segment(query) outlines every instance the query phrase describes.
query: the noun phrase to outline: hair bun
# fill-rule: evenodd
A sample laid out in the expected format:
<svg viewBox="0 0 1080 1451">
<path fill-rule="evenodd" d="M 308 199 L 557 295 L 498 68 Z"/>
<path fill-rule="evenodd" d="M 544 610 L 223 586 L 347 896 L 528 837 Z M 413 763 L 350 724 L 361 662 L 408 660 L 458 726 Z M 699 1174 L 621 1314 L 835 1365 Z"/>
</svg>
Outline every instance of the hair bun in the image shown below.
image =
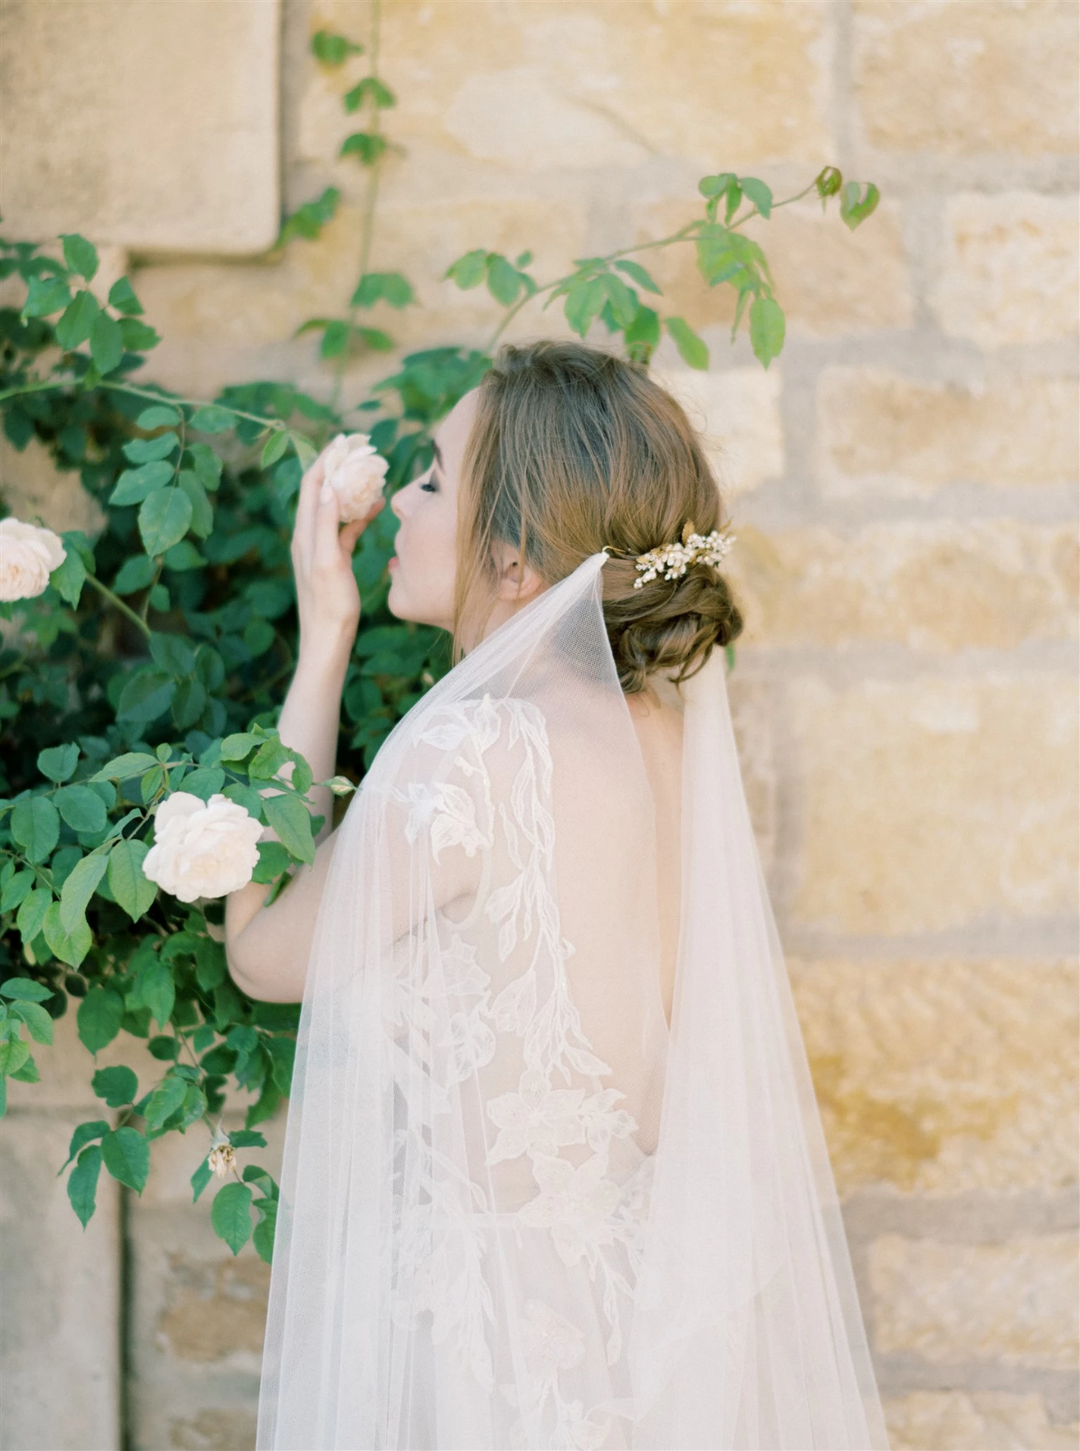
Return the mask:
<svg viewBox="0 0 1080 1451">
<path fill-rule="evenodd" d="M 663 670 L 679 683 L 701 670 L 715 645 L 726 646 L 740 634 L 743 622 L 726 580 L 710 565 L 701 562 L 690 565 L 685 574 L 672 582 L 659 578 L 638 589 L 626 588 L 627 579 L 619 582 L 617 596 L 604 601 L 605 622 L 622 689 L 632 694 L 645 688 L 647 675 Z M 616 577 L 633 571 L 633 563 L 611 560 L 603 572 L 616 586 Z"/>
</svg>

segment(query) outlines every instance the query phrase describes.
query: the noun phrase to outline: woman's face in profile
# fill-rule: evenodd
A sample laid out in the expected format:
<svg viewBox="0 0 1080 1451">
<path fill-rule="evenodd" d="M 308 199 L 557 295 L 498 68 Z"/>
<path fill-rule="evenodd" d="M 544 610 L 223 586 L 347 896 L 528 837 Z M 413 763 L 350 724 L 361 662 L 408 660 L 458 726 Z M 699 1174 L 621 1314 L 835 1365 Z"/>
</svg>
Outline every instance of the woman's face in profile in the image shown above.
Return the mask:
<svg viewBox="0 0 1080 1451">
<path fill-rule="evenodd" d="M 390 612 L 402 619 L 452 630 L 454 601 L 458 482 L 467 440 L 476 414 L 478 389 L 464 395 L 434 432 L 434 462 L 424 473 L 393 495 L 390 506 L 400 522 L 395 544 L 395 555 L 390 559 L 391 585 L 387 602 Z"/>
</svg>

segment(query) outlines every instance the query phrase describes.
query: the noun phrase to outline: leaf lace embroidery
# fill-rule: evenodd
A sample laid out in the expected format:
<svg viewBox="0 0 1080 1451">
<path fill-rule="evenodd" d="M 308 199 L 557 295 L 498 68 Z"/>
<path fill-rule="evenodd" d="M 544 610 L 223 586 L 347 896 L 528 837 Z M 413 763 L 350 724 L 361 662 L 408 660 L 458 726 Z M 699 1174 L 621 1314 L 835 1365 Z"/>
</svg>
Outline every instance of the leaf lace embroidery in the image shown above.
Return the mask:
<svg viewBox="0 0 1080 1451">
<path fill-rule="evenodd" d="M 565 965 L 575 948 L 562 934 L 553 890 L 555 834 L 551 805 L 552 761 L 543 713 L 529 701 L 486 697 L 433 710 L 417 724 L 414 743 L 445 751 L 453 779 L 410 781 L 391 789 L 406 813 L 405 837 L 412 844 L 426 833 L 433 863 L 453 848 L 509 864 L 483 896 L 482 911 L 496 931 L 498 965 L 512 964 L 516 973 L 492 1000 L 491 981 L 472 944 L 450 927 L 447 941 L 430 942 L 424 925 L 411 934 L 405 973 L 396 966 L 386 1035 L 395 1082 L 410 1108 L 395 1159 L 402 1250 L 396 1271 L 398 1318 L 408 1324 L 429 1310 L 434 1344 L 453 1335 L 459 1355 L 486 1392 L 495 1389 L 489 1334 L 497 1318 L 485 1272 L 485 1216 L 495 1209 L 485 1188 L 432 1148 L 431 1119 L 452 1109 L 448 1089 L 490 1064 L 502 1037 L 517 1035 L 524 1064 L 516 1090 L 487 1100 L 487 1167 L 528 1155 L 537 1192 L 516 1212 L 514 1227 L 520 1249 L 523 1229 L 545 1230 L 565 1266 L 580 1266 L 601 1289 L 608 1365 L 615 1365 L 623 1350 L 618 1297 L 634 1298 L 651 1159 L 624 1186 L 607 1177 L 610 1146 L 639 1127 L 631 1114 L 615 1105 L 624 1094 L 599 1082 L 613 1070 L 594 1053 L 571 997 Z M 585 1357 L 585 1334 L 544 1302 L 532 1297 L 519 1326 L 530 1369 L 524 1385 L 501 1383 L 501 1394 L 522 1413 L 510 1434 L 525 1447 L 525 1418 L 540 1427 L 549 1447 L 598 1448 L 607 1434 L 607 1419 L 594 1419 L 561 1389 L 560 1379 Z M 511 790 L 495 794 L 486 756 L 497 743 L 512 763 Z M 436 1003 L 452 1004 L 446 1033 L 433 1042 Z M 575 1162 L 560 1152 L 574 1145 L 580 1148 Z M 421 961 L 433 964 L 424 975 L 415 970 Z"/>
</svg>

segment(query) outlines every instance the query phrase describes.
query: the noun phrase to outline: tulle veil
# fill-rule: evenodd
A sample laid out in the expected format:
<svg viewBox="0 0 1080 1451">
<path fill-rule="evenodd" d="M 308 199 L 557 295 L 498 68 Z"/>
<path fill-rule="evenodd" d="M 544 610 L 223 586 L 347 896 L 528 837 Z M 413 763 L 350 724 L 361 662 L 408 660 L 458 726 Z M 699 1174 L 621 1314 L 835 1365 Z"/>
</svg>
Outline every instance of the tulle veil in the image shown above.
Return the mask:
<svg viewBox="0 0 1080 1451">
<path fill-rule="evenodd" d="M 409 711 L 384 743 L 341 823 L 313 939 L 289 1111 L 259 1408 L 259 1451 L 383 1448 L 651 1448 L 655 1451 L 877 1448 L 888 1446 L 827 1154 L 740 778 L 720 649 L 684 686 L 680 942 L 670 1028 L 660 993 L 654 797 L 603 624 L 603 553 L 592 556 L 491 634 Z"/>
</svg>

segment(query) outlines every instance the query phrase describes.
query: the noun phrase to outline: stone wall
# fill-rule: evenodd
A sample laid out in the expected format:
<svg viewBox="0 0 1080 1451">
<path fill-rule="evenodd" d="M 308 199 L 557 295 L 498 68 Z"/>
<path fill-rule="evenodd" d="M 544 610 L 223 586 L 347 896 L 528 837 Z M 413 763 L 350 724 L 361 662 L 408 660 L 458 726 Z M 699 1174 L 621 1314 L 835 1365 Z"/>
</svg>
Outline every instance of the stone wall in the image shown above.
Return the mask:
<svg viewBox="0 0 1080 1451">
<path fill-rule="evenodd" d="M 764 374 L 743 342 L 729 349 L 727 302 L 703 289 L 686 254 L 653 254 L 673 310 L 701 324 L 713 354 L 708 375 L 692 374 L 662 348 L 656 367 L 703 427 L 730 492 L 739 540 L 731 565 L 749 623 L 732 681 L 747 781 L 810 1053 L 895 1448 L 1076 1447 L 1076 954 L 1077 4 L 1064 0 L 384 0 L 383 73 L 398 95 L 371 264 L 408 273 L 424 307 L 378 319 L 407 347 L 485 340 L 498 315 L 482 295 L 439 282 L 447 263 L 473 245 L 536 252 L 538 275 L 690 217 L 700 174 L 730 167 L 795 191 L 827 160 L 883 187 L 883 208 L 854 236 L 813 206 L 780 212 L 763 233 L 790 324 L 784 356 Z M 307 35 L 324 24 L 366 39 L 368 0 L 178 0 L 151 6 L 132 0 L 4 0 L 6 234 L 82 229 L 109 245 L 109 269 L 131 265 L 150 320 L 164 335 L 152 375 L 203 397 L 225 382 L 284 375 L 325 393 L 329 377 L 295 327 L 343 303 L 355 278 L 363 174 L 333 157 L 348 125 L 337 100 L 366 62 L 327 72 L 306 56 Z M 266 1270 L 249 1246 L 234 1261 L 187 1200 L 198 1144 L 156 1145 L 153 1180 L 142 1197 L 108 1194 L 84 1237 L 53 1174 L 82 1107 L 88 1063 L 66 1030 L 37 1090 L 23 1088 L 4 1128 L 3 1239 L 11 1262 L 4 1350 L 10 1393 L 1 1436 L 4 1447 L 240 1448 L 252 1445 Z M 322 238 L 270 256 L 280 187 L 287 210 L 336 184 L 345 204 Z M 6 452 L 0 460 L 11 505 L 32 499 L 61 527 L 86 506 L 51 487 L 38 458 Z M 133 97 L 105 99 L 91 62 L 140 72 Z M 523 313 L 515 337 L 563 330 L 555 311 Z M 358 361 L 345 384 L 355 398 L 389 360 Z"/>
</svg>

